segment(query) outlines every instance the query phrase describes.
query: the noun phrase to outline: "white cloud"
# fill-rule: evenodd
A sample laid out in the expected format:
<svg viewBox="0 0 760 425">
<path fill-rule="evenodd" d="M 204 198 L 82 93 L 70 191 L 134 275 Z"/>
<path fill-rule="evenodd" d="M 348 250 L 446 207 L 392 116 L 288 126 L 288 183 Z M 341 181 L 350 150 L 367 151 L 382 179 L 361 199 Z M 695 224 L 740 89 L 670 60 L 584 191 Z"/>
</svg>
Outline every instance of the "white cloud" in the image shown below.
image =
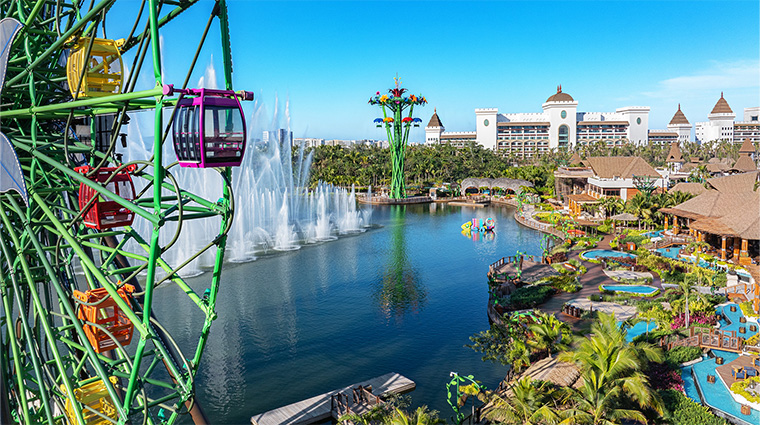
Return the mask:
<svg viewBox="0 0 760 425">
<path fill-rule="evenodd" d="M 655 90 L 641 93 L 645 96 L 663 99 L 682 99 L 706 96 L 714 97 L 716 92 L 727 90 L 756 88 L 760 87 L 760 60 L 744 60 L 724 63 L 713 62 L 710 68 L 702 70 L 689 74 L 666 79 L 659 82 Z"/>
</svg>

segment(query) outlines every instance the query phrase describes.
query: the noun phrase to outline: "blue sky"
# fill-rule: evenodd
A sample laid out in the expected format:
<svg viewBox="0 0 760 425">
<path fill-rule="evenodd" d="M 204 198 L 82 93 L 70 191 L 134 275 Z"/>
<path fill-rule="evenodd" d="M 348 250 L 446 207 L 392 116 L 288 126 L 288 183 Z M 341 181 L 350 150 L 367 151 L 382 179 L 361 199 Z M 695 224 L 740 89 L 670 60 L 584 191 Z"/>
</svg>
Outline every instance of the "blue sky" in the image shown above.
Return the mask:
<svg viewBox="0 0 760 425">
<path fill-rule="evenodd" d="M 227 0 L 230 17 L 235 89 L 253 90 L 264 109 L 266 126 L 285 126 L 288 120 L 295 137 L 339 138 L 343 139 L 384 138 L 371 122 L 380 112 L 366 103 L 371 94 L 389 89 L 397 72 L 410 92 L 425 95 L 430 103 L 415 113 L 427 123 L 435 107 L 448 131 L 474 131 L 474 108 L 497 107 L 500 112 L 541 112 L 541 105 L 560 85 L 579 102 L 578 111 L 611 111 L 624 106 L 650 106 L 650 129 L 666 128 L 679 103 L 690 122 L 704 121 L 722 92 L 740 120 L 745 107 L 760 106 L 760 9 L 757 1 L 589 1 L 544 1 L 420 2 L 342 1 L 331 2 Z M 167 82 L 182 82 L 213 3 L 205 0 L 162 30 L 164 49 L 164 77 Z M 215 67 L 221 80 L 218 27 L 214 25 L 191 81 L 195 82 Z M 125 23 L 115 22 L 109 15 L 112 37 L 116 37 Z M 411 135 L 412 142 L 424 140 L 424 130 L 419 129 Z"/>
</svg>

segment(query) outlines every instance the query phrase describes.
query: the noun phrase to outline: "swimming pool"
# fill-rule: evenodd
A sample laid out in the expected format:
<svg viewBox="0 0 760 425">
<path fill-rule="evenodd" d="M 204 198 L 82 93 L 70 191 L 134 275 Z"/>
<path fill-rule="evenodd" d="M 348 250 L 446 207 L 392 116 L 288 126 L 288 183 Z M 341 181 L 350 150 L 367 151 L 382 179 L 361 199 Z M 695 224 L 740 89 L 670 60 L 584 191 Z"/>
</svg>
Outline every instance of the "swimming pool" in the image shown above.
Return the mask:
<svg viewBox="0 0 760 425">
<path fill-rule="evenodd" d="M 673 259 L 678 259 L 679 257 L 679 253 L 681 248 L 679 245 L 675 247 L 663 248 L 659 248 L 655 250 L 657 252 L 661 254 L 659 255 Z"/>
<path fill-rule="evenodd" d="M 602 257 L 612 258 L 613 257 L 621 257 L 636 258 L 636 255 L 624 252 L 611 250 L 600 249 L 596 250 L 592 250 L 586 251 L 580 254 L 580 258 L 587 260 L 593 260 L 598 259 Z"/>
<path fill-rule="evenodd" d="M 644 236 L 648 238 L 661 237 L 664 231 L 664 230 L 659 230 L 655 231 L 651 231 L 646 233 L 644 233 L 640 236 Z"/>
<path fill-rule="evenodd" d="M 634 338 L 638 336 L 654 330 L 658 327 L 657 323 L 653 322 L 648 323 L 642 320 L 627 329 L 626 340 L 628 342 L 632 342 Z M 618 322 L 619 326 L 622 322 Z"/>
<path fill-rule="evenodd" d="M 760 412 L 752 409 L 752 415 L 743 415 L 741 412 L 741 405 L 732 398 L 728 389 L 719 378 L 715 383 L 710 383 L 706 380 L 708 375 L 716 375 L 715 369 L 717 366 L 714 359 L 708 358 L 704 358 L 701 362 L 685 367 L 681 369 L 684 382 L 684 388 L 687 396 L 699 403 L 703 402 L 698 389 L 700 388 L 705 403 L 711 406 L 727 413 L 748 423 L 752 423 L 756 424 L 760 423 Z M 738 354 L 724 351 L 712 350 L 715 355 L 724 358 L 725 363 L 729 363 L 737 358 Z M 694 375 L 697 381 L 695 384 Z"/>
<path fill-rule="evenodd" d="M 616 292 L 622 292 L 640 295 L 652 295 L 659 291 L 659 289 L 653 286 L 643 285 L 600 285 L 600 290 Z"/>
<path fill-rule="evenodd" d="M 757 333 L 757 331 L 753 332 L 750 329 L 750 324 L 757 324 L 754 322 L 741 323 L 740 318 L 744 316 L 739 305 L 735 303 L 731 303 L 729 304 L 723 305 L 716 307 L 716 312 L 721 314 L 729 319 L 731 323 L 730 323 L 723 319 L 719 321 L 721 330 L 734 331 L 741 336 L 745 338 L 749 338 Z M 739 328 L 745 328 L 745 334 L 739 334 Z M 737 307 L 735 312 L 731 312 L 731 306 Z"/>
</svg>

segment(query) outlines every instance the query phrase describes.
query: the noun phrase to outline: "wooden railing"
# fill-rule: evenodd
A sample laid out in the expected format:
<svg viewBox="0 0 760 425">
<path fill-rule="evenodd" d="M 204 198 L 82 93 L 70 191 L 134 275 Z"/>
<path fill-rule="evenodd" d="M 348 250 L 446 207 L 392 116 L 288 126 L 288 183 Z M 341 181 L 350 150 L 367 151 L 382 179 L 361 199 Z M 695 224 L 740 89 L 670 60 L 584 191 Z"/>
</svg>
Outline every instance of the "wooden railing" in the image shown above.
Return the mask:
<svg viewBox="0 0 760 425">
<path fill-rule="evenodd" d="M 660 248 L 666 247 L 670 245 L 679 244 L 686 244 L 693 240 L 693 237 L 665 236 L 662 240 L 655 241 L 651 244 L 651 248 L 655 249 Z"/>
<path fill-rule="evenodd" d="M 660 346 L 665 346 L 669 349 L 680 346 L 696 346 L 704 348 L 711 348 L 736 351 L 742 351 L 744 343 L 744 338 L 736 336 L 736 331 L 725 331 L 717 329 L 701 328 L 690 328 L 688 337 L 674 340 L 666 337 L 660 340 Z"/>
<path fill-rule="evenodd" d="M 519 223 L 527 227 L 562 238 L 565 236 L 563 232 L 557 229 L 553 226 L 549 224 L 541 223 L 533 219 L 529 219 L 523 216 L 515 214 L 515 220 Z"/>
<path fill-rule="evenodd" d="M 339 393 L 331 395 L 331 410 L 336 413 L 337 418 L 351 413 L 350 405 L 349 404 L 347 395 L 343 393 Z"/>
<path fill-rule="evenodd" d="M 490 265 L 489 268 L 489 275 L 496 273 L 498 269 L 505 264 L 510 263 L 514 263 L 516 260 L 516 256 L 506 256 L 508 257 L 503 257 Z M 523 259 L 526 259 L 535 262 L 540 263 L 541 259 L 536 257 L 533 255 L 529 255 L 525 254 L 527 255 L 523 255 Z"/>
</svg>

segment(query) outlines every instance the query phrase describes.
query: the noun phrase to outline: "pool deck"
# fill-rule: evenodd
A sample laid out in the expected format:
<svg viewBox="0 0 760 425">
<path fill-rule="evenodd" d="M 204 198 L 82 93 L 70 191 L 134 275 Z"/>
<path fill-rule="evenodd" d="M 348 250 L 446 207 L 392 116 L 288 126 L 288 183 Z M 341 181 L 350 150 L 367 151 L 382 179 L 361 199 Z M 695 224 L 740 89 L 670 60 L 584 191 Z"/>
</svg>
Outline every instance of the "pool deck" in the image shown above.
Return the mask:
<svg viewBox="0 0 760 425">
<path fill-rule="evenodd" d="M 726 364 L 716 367 L 716 371 L 729 389 L 733 383 L 737 381 L 741 381 L 742 379 L 736 380 L 732 375 L 732 369 L 735 368 L 750 366 L 753 366 L 753 360 L 754 356 L 742 355 L 736 359 Z M 756 369 L 758 368 L 754 366 Z"/>
</svg>

